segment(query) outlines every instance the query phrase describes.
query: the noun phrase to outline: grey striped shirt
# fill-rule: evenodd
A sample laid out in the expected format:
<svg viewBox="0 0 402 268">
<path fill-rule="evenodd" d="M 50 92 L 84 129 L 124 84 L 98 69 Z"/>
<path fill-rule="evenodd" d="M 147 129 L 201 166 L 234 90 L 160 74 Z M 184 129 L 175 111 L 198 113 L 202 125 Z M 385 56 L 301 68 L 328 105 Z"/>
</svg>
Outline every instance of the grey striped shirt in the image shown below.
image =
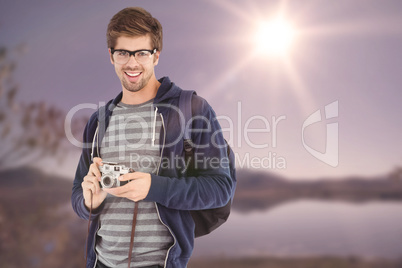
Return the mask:
<svg viewBox="0 0 402 268">
<path fill-rule="evenodd" d="M 149 173 L 155 173 L 160 160 L 159 137 L 162 123 L 160 117 L 154 113 L 152 100 L 139 105 L 118 104 L 114 110 L 101 146 L 101 156 L 103 161 L 114 162 L 130 167 L 137 171 Z M 97 233 L 96 250 L 99 260 L 106 265 L 112 267 L 127 267 L 134 206 L 134 201 L 109 195 L 105 199 L 105 206 L 100 216 L 100 227 Z M 140 201 L 136 226 L 131 266 L 136 267 L 155 265 L 164 266 L 167 251 L 173 243 L 173 239 L 168 229 L 160 220 L 157 212 L 156 203 Z"/>
</svg>

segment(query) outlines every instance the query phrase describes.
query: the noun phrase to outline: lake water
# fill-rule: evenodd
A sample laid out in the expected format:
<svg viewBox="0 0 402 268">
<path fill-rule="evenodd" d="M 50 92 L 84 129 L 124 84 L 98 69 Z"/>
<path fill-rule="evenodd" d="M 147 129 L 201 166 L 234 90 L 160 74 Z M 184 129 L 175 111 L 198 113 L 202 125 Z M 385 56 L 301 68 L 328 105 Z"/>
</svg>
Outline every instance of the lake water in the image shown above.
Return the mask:
<svg viewBox="0 0 402 268">
<path fill-rule="evenodd" d="M 366 258 L 384 258 L 393 259 L 402 257 L 402 202 L 379 202 L 351 203 L 339 201 L 300 200 L 280 205 L 263 212 L 253 212 L 242 214 L 232 211 L 229 221 L 208 236 L 196 239 L 194 257 L 218 255 L 233 256 L 321 256 L 325 255 L 338 256 L 356 256 Z"/>
</svg>

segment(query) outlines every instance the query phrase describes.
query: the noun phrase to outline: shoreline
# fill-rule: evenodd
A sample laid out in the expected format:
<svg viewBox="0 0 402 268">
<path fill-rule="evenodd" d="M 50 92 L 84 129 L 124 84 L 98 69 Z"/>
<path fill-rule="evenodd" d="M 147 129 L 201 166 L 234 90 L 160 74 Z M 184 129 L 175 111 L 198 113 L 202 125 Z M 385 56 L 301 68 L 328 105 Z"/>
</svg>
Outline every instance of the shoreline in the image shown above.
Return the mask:
<svg viewBox="0 0 402 268">
<path fill-rule="evenodd" d="M 361 258 L 355 257 L 339 258 L 341 257 L 293 257 L 289 258 L 281 257 L 257 257 L 231 258 L 227 257 L 197 258 L 190 259 L 188 267 L 191 268 L 238 268 L 305 268 L 380 268 L 398 268 L 402 267 L 402 255 L 401 258 L 396 260 L 381 259 L 367 260 Z"/>
</svg>

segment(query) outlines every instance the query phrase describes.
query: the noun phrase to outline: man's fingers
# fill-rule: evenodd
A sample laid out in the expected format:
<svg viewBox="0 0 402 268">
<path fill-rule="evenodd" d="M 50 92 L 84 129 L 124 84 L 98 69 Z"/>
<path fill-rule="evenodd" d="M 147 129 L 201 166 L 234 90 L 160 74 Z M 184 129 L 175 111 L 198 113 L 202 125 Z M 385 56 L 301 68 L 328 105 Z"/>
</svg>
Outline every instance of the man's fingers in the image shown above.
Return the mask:
<svg viewBox="0 0 402 268">
<path fill-rule="evenodd" d="M 134 179 L 132 177 L 132 173 L 127 173 L 129 174 L 125 174 L 118 177 L 118 180 L 122 181 L 126 181 Z"/>
<path fill-rule="evenodd" d="M 122 175 L 118 178 L 121 181 L 125 181 L 137 179 L 144 177 L 147 173 L 137 172 L 132 172 L 134 173 L 129 173 Z"/>
<path fill-rule="evenodd" d="M 93 158 L 93 164 L 94 162 L 97 166 L 102 165 L 103 165 L 102 160 L 102 159 L 98 157 L 94 157 L 96 158 Z"/>
<path fill-rule="evenodd" d="M 89 168 L 88 175 L 92 175 L 96 177 L 101 177 L 101 174 L 98 167 L 103 165 L 102 160 L 101 158 L 97 157 L 96 156 L 93 160 L 93 162 L 90 166 Z"/>
<path fill-rule="evenodd" d="M 94 176 L 97 177 L 101 177 L 101 174 L 98 167 L 96 163 L 92 163 L 94 164 L 91 164 L 89 170 L 89 174 Z"/>
<path fill-rule="evenodd" d="M 83 181 L 82 186 L 83 189 L 89 190 L 93 193 L 96 193 L 96 188 L 94 184 L 88 181 Z"/>
<path fill-rule="evenodd" d="M 101 191 L 99 183 L 100 177 L 97 177 L 89 175 L 85 177 L 84 176 L 84 181 L 83 183 L 85 182 L 88 188 L 90 188 L 93 193 L 96 194 L 100 192 Z M 84 184 L 83 185 L 84 188 Z"/>
<path fill-rule="evenodd" d="M 116 196 L 120 196 L 125 193 L 129 191 L 130 191 L 129 186 L 128 184 L 124 185 L 120 187 L 107 188 L 103 190 L 111 194 Z"/>
<path fill-rule="evenodd" d="M 127 198 L 134 201 L 138 201 L 144 199 L 147 195 L 149 191 L 151 183 L 151 175 L 148 173 L 135 172 L 133 173 L 125 174 L 119 178 L 121 181 L 132 180 L 132 181 L 123 186 L 114 188 L 104 189 L 104 191 L 115 196 Z"/>
<path fill-rule="evenodd" d="M 136 202 L 142 199 L 140 197 L 139 199 L 139 194 L 135 191 L 127 184 L 126 185 L 119 187 L 104 189 L 104 191 L 115 196 L 129 199 Z"/>
<path fill-rule="evenodd" d="M 101 191 L 100 187 L 99 182 L 101 176 L 101 172 L 99 170 L 99 166 L 103 165 L 102 160 L 101 158 L 97 157 L 96 156 L 93 160 L 93 163 L 90 165 L 89 169 L 88 174 L 89 175 L 84 178 L 84 180 L 92 181 L 90 182 L 93 184 L 92 191 L 95 195 Z"/>
</svg>

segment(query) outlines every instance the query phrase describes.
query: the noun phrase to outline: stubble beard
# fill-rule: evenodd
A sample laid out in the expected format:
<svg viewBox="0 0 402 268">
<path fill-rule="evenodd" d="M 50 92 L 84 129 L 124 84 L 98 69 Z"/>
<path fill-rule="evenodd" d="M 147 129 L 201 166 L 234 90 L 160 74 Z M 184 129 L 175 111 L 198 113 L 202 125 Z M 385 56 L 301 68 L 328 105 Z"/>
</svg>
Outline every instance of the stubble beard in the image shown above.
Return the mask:
<svg viewBox="0 0 402 268">
<path fill-rule="evenodd" d="M 136 83 L 132 83 L 125 78 L 126 74 L 125 75 L 125 71 L 134 71 L 132 70 L 124 70 L 122 76 L 123 74 L 123 79 L 122 77 L 121 82 L 124 88 L 129 91 L 132 92 L 137 92 L 144 88 L 148 83 L 149 82 L 152 75 L 153 74 L 147 74 L 149 75 L 145 76 L 145 72 L 142 72 L 141 76 L 143 77 Z"/>
<path fill-rule="evenodd" d="M 143 80 L 139 81 L 138 85 L 136 82 L 135 84 L 125 80 L 122 80 L 122 84 L 125 89 L 131 92 L 137 92 L 141 90 L 141 89 L 145 87 L 145 81 Z"/>
</svg>

